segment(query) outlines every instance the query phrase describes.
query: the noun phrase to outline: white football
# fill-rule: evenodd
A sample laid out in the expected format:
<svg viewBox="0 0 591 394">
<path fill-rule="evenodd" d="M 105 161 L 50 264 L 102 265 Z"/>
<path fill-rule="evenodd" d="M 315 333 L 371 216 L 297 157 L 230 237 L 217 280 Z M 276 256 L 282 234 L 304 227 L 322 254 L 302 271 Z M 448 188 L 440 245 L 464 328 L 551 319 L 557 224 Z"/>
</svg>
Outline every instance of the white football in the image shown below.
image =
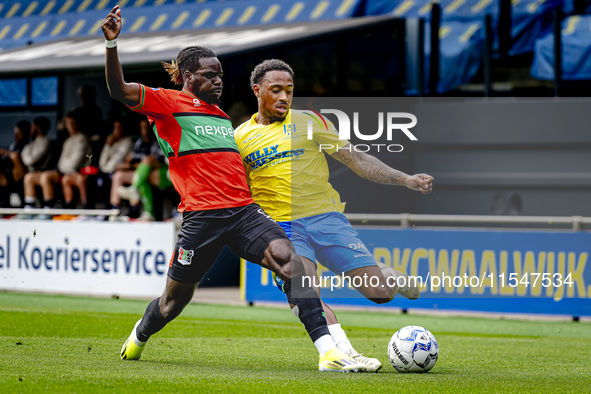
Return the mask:
<svg viewBox="0 0 591 394">
<path fill-rule="evenodd" d="M 431 370 L 437 361 L 439 354 L 439 349 L 437 341 L 431 332 L 420 326 L 407 326 L 397 331 L 392 337 L 388 345 L 388 356 L 393 367 L 400 372 L 426 372 Z"/>
</svg>

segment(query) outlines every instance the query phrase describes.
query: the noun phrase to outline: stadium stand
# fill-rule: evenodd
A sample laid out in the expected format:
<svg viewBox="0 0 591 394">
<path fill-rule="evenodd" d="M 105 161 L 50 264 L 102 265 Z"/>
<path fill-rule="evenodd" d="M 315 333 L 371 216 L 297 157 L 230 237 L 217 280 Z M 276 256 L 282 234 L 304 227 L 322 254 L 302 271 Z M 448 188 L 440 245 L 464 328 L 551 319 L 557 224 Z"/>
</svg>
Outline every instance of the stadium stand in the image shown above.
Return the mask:
<svg viewBox="0 0 591 394">
<path fill-rule="evenodd" d="M 487 14 L 492 16 L 493 48 L 498 49 L 498 39 L 499 1 L 487 0 L 472 1 L 458 0 L 444 0 L 439 2 L 442 12 L 440 31 L 440 79 L 437 92 L 441 93 L 452 90 L 458 86 L 467 83 L 475 76 L 482 64 L 484 33 L 484 18 Z M 534 51 L 535 40 L 550 33 L 552 28 L 552 11 L 558 7 L 563 7 L 564 12 L 575 12 L 574 1 L 550 0 L 533 0 L 521 1 L 512 1 L 511 12 L 511 32 L 512 44 L 508 55 L 513 56 Z M 378 15 L 389 14 L 406 18 L 424 18 L 430 22 L 431 0 L 411 0 L 387 1 L 369 0 L 366 4 L 365 15 Z M 430 54 L 429 25 L 427 22 L 425 37 L 425 55 Z M 428 57 L 425 67 L 428 71 Z"/>
<path fill-rule="evenodd" d="M 2 52 L 33 44 L 63 39 L 76 39 L 86 37 L 101 37 L 100 25 L 106 11 L 118 3 L 125 12 L 123 34 L 137 34 L 266 25 L 280 23 L 285 24 L 350 18 L 358 16 L 370 16 L 389 15 L 402 18 L 425 18 L 425 73 L 428 80 L 430 45 L 429 36 L 432 0 L 341 0 L 333 1 L 319 0 L 291 1 L 233 0 L 229 1 L 201 0 L 191 1 L 177 0 L 13 0 L 0 4 L 0 46 Z M 565 67 L 565 79 L 584 79 L 591 74 L 591 68 L 580 53 L 585 43 L 582 29 L 576 29 L 577 25 L 586 23 L 579 14 L 590 13 L 591 0 L 512 0 L 511 4 L 510 47 L 507 52 L 508 56 L 536 53 L 531 76 L 542 79 L 551 79 L 553 72 L 551 57 L 553 11 L 560 8 L 565 15 L 574 17 L 566 22 L 565 60 L 575 68 Z M 441 8 L 440 45 L 438 93 L 451 91 L 473 79 L 482 67 L 485 47 L 484 17 L 491 15 L 493 40 L 493 57 L 498 57 L 500 5 L 500 0 L 443 0 L 439 2 Z"/>
<path fill-rule="evenodd" d="M 135 33 L 190 29 L 199 29 L 279 23 L 349 18 L 356 14 L 361 0 L 321 1 L 312 0 L 296 2 L 281 0 L 272 2 L 262 1 L 200 1 L 188 3 L 183 0 L 121 0 L 47 0 L 49 1 L 16 2 L 5 4 L 0 12 L 0 47 L 4 50 L 33 43 L 70 37 L 101 36 L 100 24 L 104 18 L 106 11 L 118 4 L 125 12 L 123 33 Z"/>
</svg>

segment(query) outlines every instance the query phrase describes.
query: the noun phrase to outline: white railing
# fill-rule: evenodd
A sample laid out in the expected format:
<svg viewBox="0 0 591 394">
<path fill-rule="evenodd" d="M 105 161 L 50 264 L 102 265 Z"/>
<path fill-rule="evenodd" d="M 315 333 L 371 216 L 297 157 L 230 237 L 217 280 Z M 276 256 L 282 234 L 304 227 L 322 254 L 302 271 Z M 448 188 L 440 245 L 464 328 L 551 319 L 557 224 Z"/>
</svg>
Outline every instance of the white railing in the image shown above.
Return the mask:
<svg viewBox="0 0 591 394">
<path fill-rule="evenodd" d="M 39 215 L 43 214 L 50 215 L 70 215 L 101 216 L 118 216 L 120 212 L 119 209 L 52 209 L 34 208 L 30 209 L 12 208 L 0 208 L 0 216 L 5 215 L 25 214 L 30 215 Z"/>
<path fill-rule="evenodd" d="M 389 224 L 397 224 L 403 227 L 409 227 L 415 224 L 454 225 L 462 224 L 474 226 L 475 225 L 507 224 L 524 226 L 531 225 L 544 225 L 548 226 L 563 225 L 570 225 L 573 230 L 578 231 L 583 230 L 585 225 L 591 225 L 591 217 L 575 216 L 512 216 L 490 215 L 446 215 L 424 214 L 410 214 L 406 213 L 398 214 L 372 214 L 346 213 L 345 215 L 350 222 L 354 224 L 364 224 L 369 225 L 376 224 L 380 225 Z"/>
<path fill-rule="evenodd" d="M 543 226 L 550 226 L 569 225 L 574 231 L 582 231 L 586 225 L 591 225 L 591 217 L 575 216 L 520 216 L 498 215 L 454 215 L 432 214 L 380 214 L 344 213 L 348 220 L 353 224 L 376 225 L 390 225 L 395 224 L 401 227 L 410 227 L 414 224 L 419 225 L 429 224 L 442 226 L 449 225 L 458 225 L 462 224 L 471 226 L 480 225 L 517 225 L 523 227 L 530 225 Z M 118 209 L 50 209 L 52 210 L 38 208 L 32 209 L 8 208 L 0 208 L 0 216 L 4 215 L 25 214 L 37 215 L 41 214 L 60 215 L 112 216 L 118 216 L 120 212 Z"/>
</svg>

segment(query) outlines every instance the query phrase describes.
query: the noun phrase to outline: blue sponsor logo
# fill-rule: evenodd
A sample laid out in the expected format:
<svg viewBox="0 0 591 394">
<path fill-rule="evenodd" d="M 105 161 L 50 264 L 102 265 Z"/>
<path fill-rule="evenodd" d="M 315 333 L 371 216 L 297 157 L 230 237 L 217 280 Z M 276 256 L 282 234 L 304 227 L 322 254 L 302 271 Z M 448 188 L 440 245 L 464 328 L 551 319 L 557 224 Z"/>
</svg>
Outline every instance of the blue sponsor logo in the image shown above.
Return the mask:
<svg viewBox="0 0 591 394">
<path fill-rule="evenodd" d="M 263 148 L 248 155 L 244 158 L 245 163 L 247 164 L 254 170 L 262 166 L 275 161 L 282 159 L 292 158 L 297 157 L 304 154 L 304 149 L 299 149 L 284 151 L 278 151 L 278 145 L 274 145 L 272 146 Z"/>
</svg>

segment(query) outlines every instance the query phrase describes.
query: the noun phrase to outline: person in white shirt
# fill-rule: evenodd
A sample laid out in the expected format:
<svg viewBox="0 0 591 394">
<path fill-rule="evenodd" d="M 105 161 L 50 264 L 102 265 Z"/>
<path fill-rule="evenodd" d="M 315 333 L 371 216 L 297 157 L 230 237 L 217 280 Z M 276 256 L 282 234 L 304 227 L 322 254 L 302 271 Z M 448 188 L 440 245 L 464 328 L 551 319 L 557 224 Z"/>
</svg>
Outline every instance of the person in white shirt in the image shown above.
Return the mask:
<svg viewBox="0 0 591 394">
<path fill-rule="evenodd" d="M 39 173 L 42 171 L 46 170 L 51 158 L 51 144 L 47 136 L 50 126 L 50 121 L 45 117 L 38 117 L 33 122 L 31 130 L 31 141 L 23 149 L 21 153 L 21 158 L 29 173 Z"/>
<path fill-rule="evenodd" d="M 40 185 L 40 179 L 42 172 L 46 170 L 51 158 L 51 144 L 46 135 L 50 127 L 50 121 L 44 117 L 39 117 L 34 120 L 31 130 L 31 135 L 32 141 L 24 147 L 21 153 L 22 160 L 29 172 L 24 176 L 24 188 L 25 196 L 35 196 L 35 185 Z"/>
</svg>

